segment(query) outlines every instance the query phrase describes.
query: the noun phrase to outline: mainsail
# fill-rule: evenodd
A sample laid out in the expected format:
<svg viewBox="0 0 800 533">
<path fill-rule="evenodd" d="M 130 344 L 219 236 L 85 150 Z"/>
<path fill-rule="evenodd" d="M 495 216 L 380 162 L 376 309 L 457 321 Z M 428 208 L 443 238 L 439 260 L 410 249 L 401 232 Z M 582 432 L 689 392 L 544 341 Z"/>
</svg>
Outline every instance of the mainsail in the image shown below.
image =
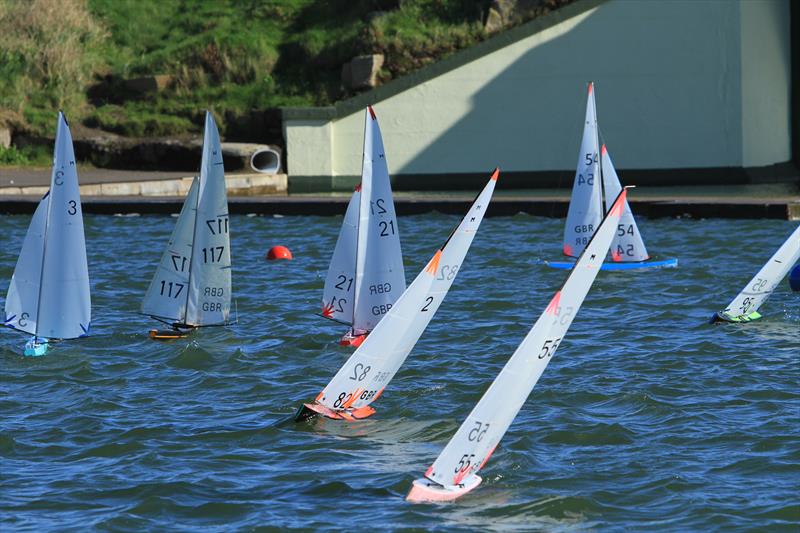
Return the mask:
<svg viewBox="0 0 800 533">
<path fill-rule="evenodd" d="M 623 212 L 626 193 L 624 189 L 618 196 L 608 214 L 602 221 L 560 290 L 555 294 L 542 314 L 481 399 L 426 473 L 424 479 L 416 480 L 407 498 L 411 501 L 441 501 L 454 499 L 476 487 L 482 481 L 476 474 L 486 463 L 519 411 L 560 344 L 592 285 L 607 253 Z"/>
<path fill-rule="evenodd" d="M 800 225 L 794 231 L 756 275 L 722 312 L 718 313 L 712 320 L 722 320 L 730 322 L 748 322 L 762 317 L 758 310 L 772 293 L 780 282 L 800 259 Z"/>
<path fill-rule="evenodd" d="M 629 205 L 626 199 L 624 206 L 623 213 L 610 248 L 612 260 L 616 262 L 638 262 L 650 259 Z M 601 148 L 601 164 L 605 205 L 606 211 L 610 210 L 614 200 L 622 190 L 622 187 L 605 144 Z"/>
<path fill-rule="evenodd" d="M 377 399 L 403 363 L 431 320 L 452 284 L 467 253 L 491 199 L 499 173 L 496 169 L 485 187 L 476 199 L 466 215 L 445 243 L 437 252 L 371 333 L 318 396 L 314 404 L 308 405 L 297 414 L 301 420 L 309 410 L 333 418 L 362 418 L 375 412 L 369 405 Z"/>
<path fill-rule="evenodd" d="M 599 150 L 598 143 L 597 123 L 593 83 L 589 83 L 584 130 L 578 162 L 568 212 L 564 235 L 563 250 L 564 254 L 571 257 L 578 257 L 591 238 L 603 217 L 603 208 L 601 202 L 602 195 L 598 154 Z"/>
<path fill-rule="evenodd" d="M 143 301 L 142 312 L 163 320 L 168 320 L 179 326 L 193 326 L 223 325 L 228 322 L 231 300 L 231 272 L 229 220 L 222 155 L 218 130 L 211 114 L 207 111 L 200 174 L 193 182 L 179 216 L 169 242 Z"/>
<path fill-rule="evenodd" d="M 348 208 L 329 269 L 323 294 L 323 315 L 352 325 L 353 332 L 359 334 L 371 331 L 389 310 L 405 289 L 405 277 L 398 228 L 385 153 L 381 134 L 376 115 L 371 107 L 367 107 L 365 114 L 365 128 L 361 184 L 354 193 Z"/>
<path fill-rule="evenodd" d="M 25 238 L 9 288 L 5 306 L 5 325 L 45 339 L 69 339 L 88 335 L 91 321 L 91 301 L 81 204 L 76 166 L 70 130 L 63 113 L 59 111 L 50 189 L 37 208 Z"/>
</svg>

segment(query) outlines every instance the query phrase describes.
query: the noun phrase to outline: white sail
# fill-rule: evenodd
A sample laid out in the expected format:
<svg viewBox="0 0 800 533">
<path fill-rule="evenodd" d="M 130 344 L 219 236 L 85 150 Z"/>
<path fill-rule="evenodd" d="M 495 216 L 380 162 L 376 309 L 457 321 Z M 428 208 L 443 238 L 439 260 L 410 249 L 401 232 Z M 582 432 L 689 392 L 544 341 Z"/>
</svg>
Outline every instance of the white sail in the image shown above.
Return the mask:
<svg viewBox="0 0 800 533">
<path fill-rule="evenodd" d="M 59 111 L 50 190 L 37 209 L 25 240 L 9 290 L 6 305 L 6 323 L 12 327 L 48 339 L 68 339 L 88 335 L 91 319 L 90 291 L 81 206 L 77 173 L 70 130 L 63 114 Z"/>
<path fill-rule="evenodd" d="M 189 286 L 185 324 L 193 326 L 223 325 L 228 322 L 231 300 L 231 264 L 228 208 L 222 154 L 218 129 L 210 112 L 206 112 L 204 139 L 192 252 L 189 275 Z"/>
<path fill-rule="evenodd" d="M 426 328 L 450 288 L 467 253 L 491 199 L 499 172 L 495 170 L 491 178 L 466 215 L 445 244 L 434 256 L 362 344 L 352 355 L 317 398 L 317 403 L 334 410 L 357 409 L 367 406 L 377 399 L 398 370 Z"/>
<path fill-rule="evenodd" d="M 328 271 L 323 291 L 322 306 L 322 316 L 352 325 L 354 304 L 356 255 L 358 232 L 359 209 L 361 196 L 361 189 L 359 184 L 354 192 L 348 205 Z"/>
<path fill-rule="evenodd" d="M 722 313 L 722 319 L 737 322 L 744 322 L 760 318 L 759 309 L 794 265 L 800 258 L 800 225 L 795 230 L 757 274 L 726 308 Z"/>
<path fill-rule="evenodd" d="M 452 499 L 476 486 L 480 481 L 476 474 L 484 465 L 516 416 L 560 344 L 593 283 L 607 253 L 623 211 L 626 194 L 624 190 L 616 200 L 608 214 L 598 228 L 562 287 L 554 296 L 540 317 L 486 392 L 425 475 L 427 479 L 415 481 L 408 498 L 413 501 Z"/>
<path fill-rule="evenodd" d="M 597 122 L 593 87 L 593 83 L 589 83 L 587 103 L 583 136 L 564 234 L 563 253 L 568 256 L 575 257 L 579 256 L 597 228 L 603 216 L 601 201 L 602 194 L 598 161 L 598 145 Z"/>
<path fill-rule="evenodd" d="M 356 261 L 355 298 L 353 329 L 356 333 L 370 332 L 389 310 L 405 289 L 405 277 L 399 235 L 383 142 L 375 113 L 369 106 L 365 113 L 365 131 Z"/>
<path fill-rule="evenodd" d="M 612 260 L 616 262 L 638 262 L 648 260 L 649 256 L 627 200 L 626 200 L 621 218 L 613 241 L 610 248 Z M 606 212 L 610 209 L 614 201 L 622 190 L 622 187 L 605 144 L 601 148 L 601 163 Z"/>
<path fill-rule="evenodd" d="M 166 248 L 142 303 L 142 313 L 178 323 L 185 323 L 187 295 L 189 288 L 189 270 L 192 253 L 192 246 L 199 186 L 199 178 L 194 178 Z"/>
<path fill-rule="evenodd" d="M 31 334 L 35 334 L 38 314 L 39 293 L 46 223 L 50 192 L 42 198 L 36 209 L 24 240 L 11 281 L 8 291 L 5 304 L 5 325 L 12 328 Z"/>
</svg>

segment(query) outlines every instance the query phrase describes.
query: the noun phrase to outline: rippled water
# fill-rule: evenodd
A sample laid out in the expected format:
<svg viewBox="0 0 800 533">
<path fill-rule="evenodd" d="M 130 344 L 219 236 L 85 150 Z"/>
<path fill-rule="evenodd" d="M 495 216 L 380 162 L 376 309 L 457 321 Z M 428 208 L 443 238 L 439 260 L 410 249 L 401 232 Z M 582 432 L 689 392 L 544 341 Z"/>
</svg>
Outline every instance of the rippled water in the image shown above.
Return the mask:
<svg viewBox="0 0 800 533">
<path fill-rule="evenodd" d="M 576 530 L 797 529 L 800 518 L 800 297 L 784 283 L 762 309 L 765 320 L 743 326 L 706 324 L 707 317 L 730 301 L 788 235 L 796 224 L 782 221 L 643 220 L 639 223 L 654 256 L 680 258 L 679 269 L 601 274 L 556 355 L 483 473 L 484 483 L 470 495 L 448 505 L 412 505 L 403 501 L 412 481 L 424 472 L 519 343 L 567 274 L 544 267 L 542 260 L 558 258 L 563 220 L 520 216 L 486 219 L 449 295 L 401 371 L 377 403 L 377 415 L 358 424 L 327 420 L 298 424 L 286 421 L 301 401 L 313 399 L 350 353 L 335 344 L 344 327 L 316 317 L 326 268 L 342 217 L 232 217 L 234 289 L 238 303 L 239 324 L 197 332 L 186 340 L 159 344 L 145 335 L 154 322 L 135 313 L 175 220 L 165 217 L 85 217 L 93 297 L 93 338 L 57 344 L 44 358 L 20 357 L 24 336 L 8 330 L 0 334 L 0 521 L 10 529 L 112 529 L 119 530 L 297 528 L 362 530 L 371 527 L 482 530 Z M 457 217 L 432 214 L 399 219 L 409 281 L 420 270 L 457 221 Z M 30 217 L 1 217 L 0 276 L 3 295 Z M 263 261 L 268 246 L 286 244 L 296 256 L 292 262 Z"/>
</svg>

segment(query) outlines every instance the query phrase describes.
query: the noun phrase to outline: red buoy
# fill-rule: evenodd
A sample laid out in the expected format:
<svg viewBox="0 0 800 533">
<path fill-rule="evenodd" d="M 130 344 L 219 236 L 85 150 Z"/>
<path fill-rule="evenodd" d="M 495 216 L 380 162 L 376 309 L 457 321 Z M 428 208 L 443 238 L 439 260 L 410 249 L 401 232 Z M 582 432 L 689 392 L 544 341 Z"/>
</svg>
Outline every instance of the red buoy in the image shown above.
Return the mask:
<svg viewBox="0 0 800 533">
<path fill-rule="evenodd" d="M 283 259 L 290 260 L 292 259 L 292 255 L 289 249 L 283 246 L 275 246 L 270 249 L 269 250 L 266 257 L 267 260 L 274 260 Z"/>
</svg>

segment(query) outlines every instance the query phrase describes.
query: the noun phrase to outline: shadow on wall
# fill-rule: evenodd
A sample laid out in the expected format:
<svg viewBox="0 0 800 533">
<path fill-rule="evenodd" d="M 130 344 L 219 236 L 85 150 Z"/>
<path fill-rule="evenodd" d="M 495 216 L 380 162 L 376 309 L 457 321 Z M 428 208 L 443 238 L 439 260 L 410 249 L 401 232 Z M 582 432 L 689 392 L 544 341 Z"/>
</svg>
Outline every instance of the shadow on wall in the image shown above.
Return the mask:
<svg viewBox="0 0 800 533">
<path fill-rule="evenodd" d="M 502 167 L 501 183 L 504 188 L 571 187 L 582 134 L 587 82 L 595 81 L 599 128 L 618 168 L 651 170 L 620 170 L 622 181 L 647 185 L 729 183 L 748 181 L 741 167 L 741 95 L 739 34 L 729 29 L 738 26 L 738 3 L 677 2 L 610 2 L 537 35 L 541 40 L 473 93 L 469 111 L 438 136 L 411 161 L 397 170 L 396 186 L 402 189 L 451 189 L 455 174 L 462 189 L 480 188 L 493 167 Z M 461 70 L 491 70 L 492 53 L 414 89 L 423 91 L 423 106 L 460 114 L 460 100 L 445 101 L 436 94 L 452 94 L 472 81 Z M 527 38 L 501 50 L 507 54 L 532 38 Z"/>
</svg>

